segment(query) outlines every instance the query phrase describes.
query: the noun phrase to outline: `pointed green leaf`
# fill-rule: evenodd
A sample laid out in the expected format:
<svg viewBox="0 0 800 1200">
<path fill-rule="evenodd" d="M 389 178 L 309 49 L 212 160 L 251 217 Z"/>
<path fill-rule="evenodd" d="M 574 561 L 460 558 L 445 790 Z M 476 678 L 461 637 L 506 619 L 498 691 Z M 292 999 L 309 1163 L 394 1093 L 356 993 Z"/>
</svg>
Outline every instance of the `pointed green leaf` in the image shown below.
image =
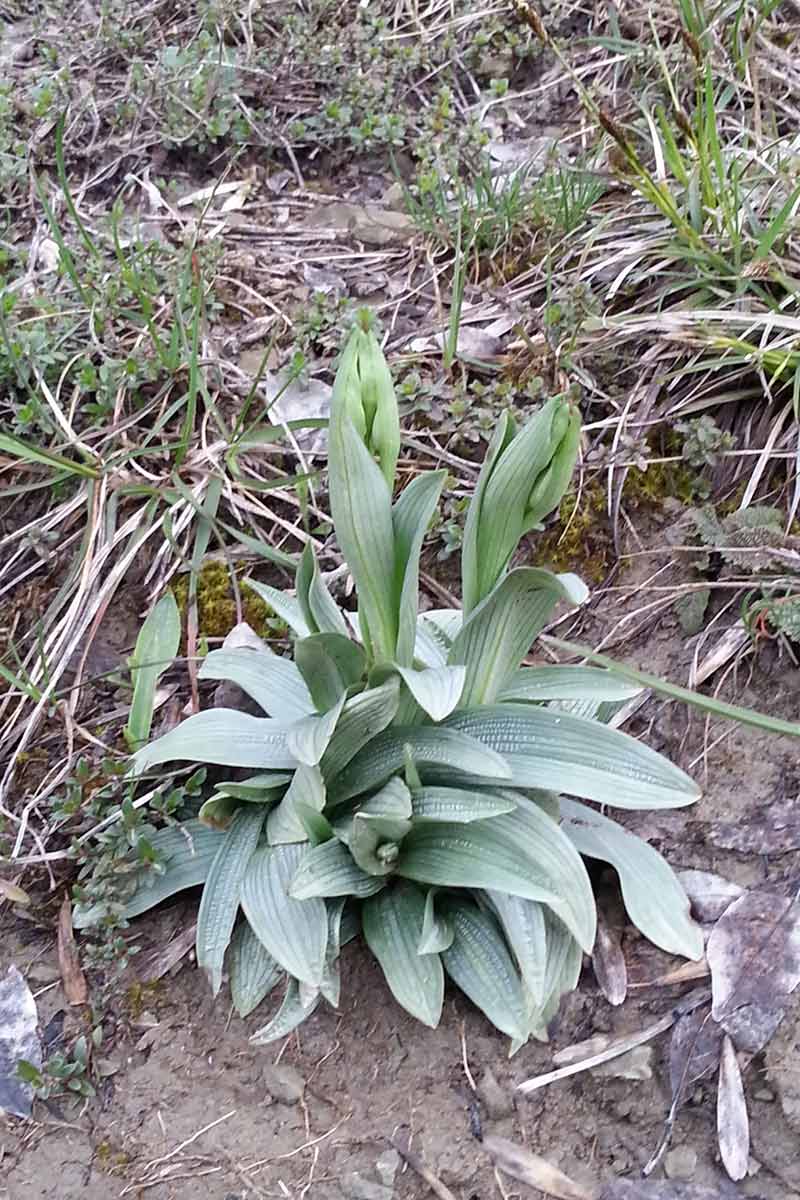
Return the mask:
<svg viewBox="0 0 800 1200">
<path fill-rule="evenodd" d="M 157 831 L 148 839 L 160 862 L 159 867 L 141 865 L 129 875 L 121 875 L 119 902 L 124 906 L 122 915 L 127 919 L 132 919 L 180 891 L 204 883 L 211 865 L 226 835 L 203 826 L 198 820 L 193 819 Z M 73 915 L 73 924 L 77 929 L 90 927 L 102 913 L 94 914 L 99 907 L 76 905 Z"/>
<path fill-rule="evenodd" d="M 462 666 L 447 666 L 417 670 L 397 666 L 397 670 L 418 705 L 435 721 L 440 721 L 454 710 L 459 701 L 465 681 L 466 669 Z"/>
<path fill-rule="evenodd" d="M 437 913 L 435 905 L 435 898 L 440 889 L 430 888 L 426 895 L 422 930 L 417 950 L 418 954 L 438 953 L 449 948 L 452 944 L 454 936 L 453 922 L 443 913 Z"/>
<path fill-rule="evenodd" d="M 583 603 L 589 592 L 574 575 L 558 575 L 536 568 L 518 568 L 507 575 L 471 613 L 452 645 L 448 659 L 450 664 L 466 664 L 466 678 L 460 703 L 463 708 L 492 703 L 528 653 L 533 642 L 549 620 L 557 603 L 562 600 L 572 604 Z"/>
<path fill-rule="evenodd" d="M 224 781 L 215 785 L 216 792 L 222 795 L 239 799 L 247 802 L 270 805 L 277 802 L 282 793 L 293 778 L 293 772 L 261 772 L 242 780 L 234 781 Z"/>
<path fill-rule="evenodd" d="M 543 666 L 539 667 L 524 667 L 515 672 L 501 689 L 498 699 L 502 701 L 533 702 L 541 703 L 557 700 L 625 701 L 640 695 L 643 689 L 634 685 L 624 682 L 607 671 L 589 667 L 575 666 Z"/>
<path fill-rule="evenodd" d="M 482 888 L 542 901 L 555 908 L 586 949 L 590 950 L 594 943 L 596 919 L 594 899 L 590 883 L 580 856 L 555 822 L 533 803 L 520 794 L 517 808 L 512 812 L 472 824 L 418 823 L 404 839 L 396 869 L 398 874 L 416 881 L 444 886 Z"/>
<path fill-rule="evenodd" d="M 411 667 L 415 650 L 419 578 L 419 560 L 422 544 L 435 511 L 446 477 L 446 471 L 420 473 L 406 486 L 392 509 L 392 522 L 394 541 L 396 602 L 398 617 L 398 628 L 395 658 L 402 667 Z"/>
<path fill-rule="evenodd" d="M 325 632 L 348 636 L 348 626 L 341 612 L 329 592 L 321 577 L 311 543 L 306 542 L 296 573 L 296 589 L 298 602 L 309 630 L 314 633 Z"/>
<path fill-rule="evenodd" d="M 219 708 L 207 710 L 191 716 L 174 729 L 137 751 L 132 760 L 134 774 L 139 774 L 155 765 L 173 761 L 195 761 L 235 767 L 286 769 L 297 765 L 286 744 L 286 727 L 282 722 L 268 718 L 258 718 L 235 710 Z"/>
<path fill-rule="evenodd" d="M 345 696 L 343 692 L 339 699 L 329 711 L 324 714 L 306 717 L 288 727 L 286 731 L 286 741 L 289 752 L 302 764 L 312 766 L 319 764 L 328 746 L 345 703 Z"/>
<path fill-rule="evenodd" d="M 241 807 L 241 802 L 236 798 L 222 794 L 215 794 L 203 803 L 198 814 L 198 819 L 206 826 L 223 832 L 228 830 L 235 815 Z"/>
<path fill-rule="evenodd" d="M 285 994 L 279 1010 L 269 1022 L 250 1037 L 250 1044 L 265 1045 L 284 1038 L 313 1013 L 319 1003 L 320 991 L 308 991 L 302 987 L 295 978 L 289 977 Z"/>
<path fill-rule="evenodd" d="M 137 638 L 134 653 L 129 662 L 133 687 L 133 695 L 130 712 L 125 730 L 128 743 L 133 747 L 146 740 L 150 734 L 155 696 L 158 679 L 171 664 L 178 652 L 181 632 L 181 621 L 178 607 L 172 592 L 168 591 L 158 602 L 147 617 Z"/>
<path fill-rule="evenodd" d="M 329 431 L 329 503 L 338 541 L 356 585 L 362 631 L 368 650 L 376 661 L 390 661 L 394 658 L 397 638 L 397 613 L 394 592 L 395 557 L 390 491 L 384 478 L 342 405 L 331 416 Z"/>
<path fill-rule="evenodd" d="M 563 798 L 561 802 L 562 828 L 581 854 L 610 863 L 618 874 L 626 908 L 632 921 L 649 940 L 667 952 L 696 960 L 702 957 L 704 946 L 702 929 L 691 919 L 689 901 L 677 877 L 663 857 L 651 846 L 613 821 L 582 804 Z"/>
<path fill-rule="evenodd" d="M 478 739 L 489 748 L 502 754 L 510 764 L 514 787 L 538 787 L 567 793 L 622 808 L 662 808 L 682 806 L 693 803 L 701 793 L 690 778 L 666 759 L 632 737 L 599 723 L 531 705 L 503 704 L 458 712 L 447 719 L 445 726 Z"/>
<path fill-rule="evenodd" d="M 499 418 L 493 435 L 484 457 L 483 463 L 467 513 L 463 538 L 461 560 L 463 613 L 467 617 L 480 600 L 479 577 L 478 535 L 482 507 L 488 482 L 503 452 L 514 437 L 515 429 L 513 420 L 508 412 L 502 412 Z"/>
<path fill-rule="evenodd" d="M 255 852 L 242 884 L 241 903 L 250 925 L 269 953 L 296 979 L 318 988 L 323 975 L 328 933 L 327 913 L 321 899 L 296 900 L 289 895 L 289 888 L 307 850 L 306 846 L 293 844 L 262 848 Z"/>
<path fill-rule="evenodd" d="M 294 876 L 290 888 L 290 895 L 299 900 L 320 897 L 352 896 L 363 898 L 373 895 L 384 886 L 384 880 L 361 870 L 345 846 L 337 840 L 333 839 L 309 849 Z"/>
<path fill-rule="evenodd" d="M 276 655 L 266 647 L 259 649 L 247 646 L 230 649 L 212 650 L 204 660 L 197 675 L 200 680 L 229 680 L 237 685 L 259 704 L 266 713 L 279 715 L 282 721 L 298 720 L 316 711 L 311 695 L 298 669 L 290 659 Z"/>
<path fill-rule="evenodd" d="M 521 982 L 497 923 L 489 913 L 466 900 L 449 902 L 446 912 L 453 925 L 454 937 L 452 945 L 441 954 L 446 971 L 458 986 L 489 1019 L 499 1029 L 513 1038 L 525 1038 L 527 1034 L 527 1020 Z"/>
<path fill-rule="evenodd" d="M 311 631 L 303 615 L 301 607 L 297 599 L 276 588 L 248 577 L 247 585 L 270 607 L 277 617 L 285 622 L 299 638 L 304 638 L 310 635 Z"/>
<path fill-rule="evenodd" d="M 295 661 L 308 686 L 318 711 L 326 712 L 334 707 L 349 688 L 359 683 L 365 672 L 365 656 L 363 648 L 348 638 L 338 634 L 320 633 L 296 641 L 294 648 Z"/>
<path fill-rule="evenodd" d="M 363 932 L 368 945 L 380 964 L 390 990 L 400 1005 L 425 1024 L 433 1028 L 438 1025 L 443 1002 L 444 982 L 440 957 L 435 954 L 419 954 L 417 950 L 423 929 L 425 902 L 424 894 L 412 885 L 401 885 L 382 892 L 365 902 L 362 909 Z"/>
<path fill-rule="evenodd" d="M 298 814 L 295 807 L 299 803 L 319 813 L 323 813 L 326 801 L 326 790 L 319 768 L 315 766 L 300 765 L 295 772 L 291 783 L 279 805 L 270 812 L 267 821 L 267 837 L 270 844 L 274 845 L 304 842 L 307 836 L 304 822 Z"/>
<path fill-rule="evenodd" d="M 389 725 L 397 712 L 400 690 L 399 680 L 394 677 L 379 687 L 368 689 L 346 702 L 335 732 L 321 762 L 321 769 L 326 780 L 333 780 L 362 748 Z"/>
<path fill-rule="evenodd" d="M 461 774 L 492 779 L 510 779 L 510 769 L 503 758 L 480 742 L 457 731 L 439 726 L 400 727 L 396 726 L 384 731 L 365 746 L 332 783 L 333 800 L 338 803 L 376 787 L 405 766 L 407 746 L 417 767 L 433 766 L 456 778 Z"/>
<path fill-rule="evenodd" d="M 259 1005 L 277 983 L 283 973 L 279 965 L 265 949 L 247 922 L 242 920 L 232 938 L 229 956 L 230 986 L 234 1006 L 240 1017 L 245 1018 Z"/>
<path fill-rule="evenodd" d="M 341 944 L 341 936 L 342 918 L 346 900 L 334 900 L 327 905 L 329 930 L 325 969 L 320 988 L 322 995 L 335 1009 L 339 1007 L 341 980 L 340 982 L 339 959 Z"/>
<path fill-rule="evenodd" d="M 485 819 L 513 811 L 517 805 L 512 792 L 506 792 L 503 796 L 497 793 L 441 786 L 427 786 L 414 791 L 412 798 L 412 810 L 415 821 L 451 822 L 468 823 Z"/>
<path fill-rule="evenodd" d="M 581 947 L 564 923 L 547 907 L 545 911 L 546 940 L 547 954 L 544 986 L 545 1002 L 538 1019 L 540 1024 L 546 1026 L 558 1010 L 562 996 L 572 992 L 577 985 L 581 972 L 583 960 L 583 952 Z"/>
<path fill-rule="evenodd" d="M 538 1003 L 542 1004 L 545 998 L 546 952 L 546 927 L 543 907 L 540 902 L 491 890 L 488 894 L 515 958 L 525 985 Z"/>
<path fill-rule="evenodd" d="M 393 777 L 381 788 L 365 800 L 358 802 L 358 812 L 367 815 L 406 819 L 412 817 L 412 795 L 404 780 L 399 777 Z"/>
<path fill-rule="evenodd" d="M 324 814 L 296 799 L 294 806 L 294 812 L 304 829 L 311 846 L 316 846 L 328 841 L 334 837 L 333 827 Z"/>
</svg>

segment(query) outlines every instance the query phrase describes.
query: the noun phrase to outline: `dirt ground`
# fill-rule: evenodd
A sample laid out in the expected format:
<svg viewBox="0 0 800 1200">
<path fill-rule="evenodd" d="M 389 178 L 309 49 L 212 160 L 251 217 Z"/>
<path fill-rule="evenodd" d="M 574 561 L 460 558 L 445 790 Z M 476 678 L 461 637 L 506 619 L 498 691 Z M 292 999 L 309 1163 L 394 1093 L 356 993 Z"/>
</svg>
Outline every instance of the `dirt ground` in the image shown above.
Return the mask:
<svg viewBox="0 0 800 1200">
<path fill-rule="evenodd" d="M 552 1067 L 552 1052 L 597 1034 L 627 1035 L 653 1023 L 696 984 L 665 986 L 657 981 L 677 964 L 629 931 L 624 943 L 631 987 L 626 1002 L 614 1009 L 602 998 L 588 963 L 578 991 L 564 1003 L 550 1046 L 532 1042 L 509 1061 L 506 1042 L 462 995 L 451 992 L 440 1028 L 434 1032 L 413 1021 L 390 999 L 377 966 L 357 941 L 345 949 L 341 1012 L 323 1007 L 283 1044 L 251 1047 L 247 1035 L 264 1023 L 272 999 L 244 1022 L 231 1014 L 224 990 L 215 1004 L 189 957 L 158 984 L 141 986 L 132 975 L 122 982 L 104 1022 L 107 1075 L 95 1100 L 71 1107 L 61 1102 L 37 1103 L 32 1122 L 6 1121 L 0 1141 L 1 1200 L 99 1200 L 125 1196 L 172 1200 L 290 1197 L 332 1200 L 414 1200 L 430 1194 L 421 1178 L 398 1165 L 389 1145 L 393 1134 L 411 1131 L 413 1147 L 459 1200 L 534 1193 L 508 1180 L 498 1183 L 491 1162 L 475 1136 L 474 1079 L 483 1129 L 520 1141 L 581 1183 L 637 1176 L 658 1145 L 670 1101 L 667 1036 L 656 1038 L 634 1064 L 633 1079 L 585 1072 L 523 1097 L 515 1085 Z M 705 781 L 704 797 L 693 809 L 626 815 L 626 822 L 663 851 L 674 867 L 711 869 L 747 888 L 768 882 L 785 886 L 796 871 L 796 855 L 739 853 L 728 849 L 734 829 L 767 827 L 766 808 L 798 792 L 796 746 L 789 740 L 735 727 L 702 758 L 709 737 L 700 718 L 651 698 L 627 726 Z M 766 1054 L 752 1061 L 745 1075 L 751 1131 L 751 1176 L 730 1191 L 715 1148 L 715 1079 L 697 1084 L 677 1120 L 672 1145 L 658 1171 L 730 1194 L 784 1200 L 800 1197 L 799 1117 L 800 1008 L 794 1006 Z M 15 962 L 38 994 L 42 1027 L 65 1007 L 52 938 L 31 924 L 5 915 L 0 946 L 0 971 Z M 740 669 L 738 700 L 795 718 L 800 673 L 766 645 L 750 671 Z M 670 614 L 658 618 L 625 648 L 625 656 L 675 679 L 684 678 L 693 649 Z M 140 920 L 144 949 L 161 947 L 193 921 L 193 900 L 188 897 Z M 608 610 L 600 596 L 585 632 L 596 645 L 599 632 L 625 611 L 624 603 Z"/>
</svg>

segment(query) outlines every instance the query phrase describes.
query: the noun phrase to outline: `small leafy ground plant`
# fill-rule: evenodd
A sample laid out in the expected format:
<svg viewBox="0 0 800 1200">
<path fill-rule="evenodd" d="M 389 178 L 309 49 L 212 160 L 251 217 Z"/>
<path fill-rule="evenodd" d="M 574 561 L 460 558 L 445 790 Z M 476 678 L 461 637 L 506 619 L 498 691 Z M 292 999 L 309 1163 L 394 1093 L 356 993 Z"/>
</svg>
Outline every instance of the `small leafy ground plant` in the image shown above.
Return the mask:
<svg viewBox="0 0 800 1200">
<path fill-rule="evenodd" d="M 234 682 L 264 710 L 264 717 L 217 707 L 196 714 L 132 755 L 132 771 L 139 775 L 177 760 L 229 768 L 194 818 L 165 828 L 152 838 L 156 864 L 128 873 L 122 915 L 132 918 L 178 890 L 204 884 L 197 923 L 197 960 L 218 992 L 226 963 L 234 1002 L 241 1015 L 250 1013 L 283 977 L 287 982 L 281 1006 L 252 1040 L 263 1043 L 285 1035 L 324 1001 L 339 1005 L 339 948 L 360 930 L 398 1003 L 430 1027 L 440 1021 L 446 974 L 518 1048 L 532 1036 L 543 1038 L 562 995 L 576 987 L 584 952 L 592 952 L 596 929 L 595 899 L 584 858 L 612 864 L 631 920 L 653 942 L 669 952 L 699 958 L 704 944 L 677 878 L 658 852 L 598 810 L 687 806 L 700 794 L 692 780 L 653 750 L 607 724 L 608 718 L 638 690 L 603 669 L 521 665 L 558 604 L 580 605 L 588 593 L 577 576 L 510 564 L 520 542 L 558 505 L 574 467 L 580 433 L 580 413 L 564 398 L 549 399 L 519 431 L 508 413 L 500 418 L 468 510 L 462 548 L 462 609 L 418 611 L 420 551 L 445 483 L 445 472 L 420 473 L 395 497 L 395 469 L 400 446 L 398 412 L 390 374 L 366 314 L 361 314 L 345 348 L 333 392 L 329 436 L 329 497 L 336 536 L 355 584 L 357 611 L 345 611 L 334 601 L 307 546 L 297 570 L 293 595 L 254 581 L 252 586 L 295 633 L 293 661 L 239 630 L 238 643 L 208 653 L 199 677 Z M 79 910 L 75 923 L 88 925 L 99 913 Z"/>
</svg>

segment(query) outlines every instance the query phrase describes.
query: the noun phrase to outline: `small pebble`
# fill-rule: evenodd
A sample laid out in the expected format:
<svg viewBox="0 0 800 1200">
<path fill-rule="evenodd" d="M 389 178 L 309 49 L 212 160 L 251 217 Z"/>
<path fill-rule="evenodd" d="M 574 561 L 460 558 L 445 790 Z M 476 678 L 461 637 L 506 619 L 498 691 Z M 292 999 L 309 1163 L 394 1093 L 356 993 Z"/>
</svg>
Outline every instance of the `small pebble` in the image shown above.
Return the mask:
<svg viewBox="0 0 800 1200">
<path fill-rule="evenodd" d="M 484 1072 L 478 1088 L 478 1094 L 489 1118 L 493 1120 L 498 1120 L 511 1115 L 514 1110 L 513 1098 L 501 1087 L 491 1069 L 487 1068 Z"/>
<path fill-rule="evenodd" d="M 293 1105 L 299 1103 L 303 1096 L 305 1088 L 305 1081 L 302 1075 L 295 1068 L 290 1066 L 279 1065 L 266 1067 L 262 1073 L 262 1080 L 269 1093 L 275 1101 L 288 1105 Z"/>
<path fill-rule="evenodd" d="M 344 1193 L 351 1200 L 392 1200 L 392 1188 L 366 1178 L 358 1172 L 351 1172 L 345 1178 L 342 1183 Z"/>
<path fill-rule="evenodd" d="M 664 1161 L 664 1170 L 668 1179 L 689 1180 L 695 1172 L 697 1164 L 697 1153 L 688 1146 L 679 1146 L 669 1151 L 666 1155 Z"/>
<path fill-rule="evenodd" d="M 766 1103 L 773 1103 L 775 1100 L 775 1094 L 767 1088 L 761 1088 L 754 1092 L 753 1096 L 755 1100 Z"/>
<path fill-rule="evenodd" d="M 397 1172 L 400 1166 L 400 1156 L 396 1150 L 391 1149 L 384 1152 L 378 1159 L 376 1163 L 376 1168 L 378 1176 L 382 1185 L 387 1188 L 393 1188 Z"/>
</svg>

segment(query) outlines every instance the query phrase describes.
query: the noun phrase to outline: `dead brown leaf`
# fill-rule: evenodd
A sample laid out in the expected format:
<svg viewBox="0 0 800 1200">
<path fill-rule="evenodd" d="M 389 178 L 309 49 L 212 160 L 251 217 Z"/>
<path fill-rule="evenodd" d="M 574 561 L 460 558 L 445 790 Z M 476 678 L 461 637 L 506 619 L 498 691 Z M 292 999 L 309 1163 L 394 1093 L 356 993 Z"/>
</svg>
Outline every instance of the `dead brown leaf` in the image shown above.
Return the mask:
<svg viewBox="0 0 800 1200">
<path fill-rule="evenodd" d="M 515 1179 L 560 1200 L 598 1200 L 599 1188 L 588 1188 L 574 1181 L 546 1160 L 530 1152 L 524 1147 L 505 1138 L 489 1134 L 484 1136 L 481 1145 L 491 1158 L 496 1168 Z"/>
<path fill-rule="evenodd" d="M 63 989 L 68 1005 L 85 1005 L 88 1000 L 88 989 L 85 977 L 81 968 L 73 933 L 71 904 L 69 897 L 65 895 L 59 912 L 58 929 L 58 957 Z"/>
<path fill-rule="evenodd" d="M 712 978 L 712 1014 L 732 1039 L 737 1049 L 755 1053 L 762 1049 L 773 1035 L 783 1017 L 788 998 L 800 982 L 800 907 L 795 900 L 766 889 L 750 891 L 731 904 L 716 924 L 708 940 L 707 956 Z"/>
<path fill-rule="evenodd" d="M 695 1083 L 714 1073 L 719 1065 L 723 1032 L 711 1015 L 710 1005 L 706 1005 L 682 1016 L 675 1024 L 670 1042 L 669 1061 L 673 1108 L 678 1108 Z"/>
<path fill-rule="evenodd" d="M 698 870 L 685 870 L 678 873 L 678 877 L 689 899 L 693 916 L 702 923 L 709 924 L 717 921 L 732 902 L 742 896 L 745 889 L 717 874 L 711 872 Z"/>
<path fill-rule="evenodd" d="M 750 1146 L 749 1123 L 741 1072 L 731 1038 L 725 1035 L 722 1046 L 717 1109 L 717 1130 L 721 1159 L 730 1178 L 737 1182 L 747 1175 Z"/>
<path fill-rule="evenodd" d="M 626 960 L 622 950 L 621 939 L 622 926 L 612 908 L 603 903 L 598 903 L 596 938 L 592 954 L 592 966 L 600 989 L 607 1001 L 613 1006 L 620 1006 L 626 998 L 628 985 Z"/>
<path fill-rule="evenodd" d="M 751 855 L 788 853 L 800 849 L 800 805 L 796 796 L 787 796 L 782 799 L 771 801 L 767 804 L 753 809 L 734 823 L 720 822 L 713 825 L 710 834 L 711 842 L 720 847 Z"/>
</svg>

